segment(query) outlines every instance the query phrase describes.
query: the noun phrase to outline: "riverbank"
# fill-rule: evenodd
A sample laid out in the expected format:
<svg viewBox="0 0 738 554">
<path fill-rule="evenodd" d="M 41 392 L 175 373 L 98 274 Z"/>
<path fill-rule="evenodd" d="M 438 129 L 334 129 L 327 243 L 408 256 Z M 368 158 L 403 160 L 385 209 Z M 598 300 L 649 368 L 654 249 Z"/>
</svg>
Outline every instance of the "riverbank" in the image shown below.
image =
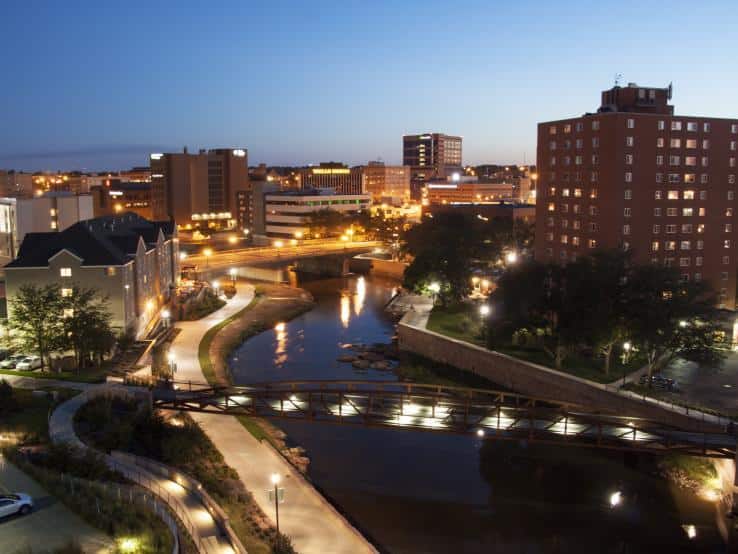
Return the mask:
<svg viewBox="0 0 738 554">
<path fill-rule="evenodd" d="M 235 417 L 212 413 L 193 413 L 192 418 L 204 431 L 223 456 L 226 463 L 234 469 L 261 509 L 274 522 L 276 518 L 274 506 L 263 492 L 273 487 L 269 477 L 275 473 L 281 476 L 287 499 L 286 503 L 279 508 L 280 530 L 291 538 L 296 549 L 303 554 L 330 552 L 337 553 L 356 553 L 376 551 L 288 462 L 269 445 L 257 440 Z M 194 322 L 179 322 L 175 325 L 183 330 L 174 341 L 173 350 L 178 362 L 177 379 L 203 382 L 204 377 L 200 364 L 199 350 L 208 330 L 219 325 L 222 330 L 241 312 L 250 305 L 256 296 L 254 287 L 239 282 L 237 293 L 226 306 L 205 319 Z M 259 293 L 267 290 L 259 286 Z M 260 304 L 254 304 L 246 313 Z"/>
<path fill-rule="evenodd" d="M 311 309 L 314 305 L 311 295 L 304 290 L 292 288 L 283 285 L 261 284 L 256 287 L 254 299 L 244 309 L 207 332 L 201 345 L 199 356 L 204 369 L 209 363 L 211 371 L 204 371 L 206 379 L 212 384 L 228 385 L 232 383 L 228 368 L 228 358 L 232 351 L 252 336 L 271 328 L 280 322 L 287 321 Z M 203 353 L 210 360 L 203 364 Z"/>
</svg>

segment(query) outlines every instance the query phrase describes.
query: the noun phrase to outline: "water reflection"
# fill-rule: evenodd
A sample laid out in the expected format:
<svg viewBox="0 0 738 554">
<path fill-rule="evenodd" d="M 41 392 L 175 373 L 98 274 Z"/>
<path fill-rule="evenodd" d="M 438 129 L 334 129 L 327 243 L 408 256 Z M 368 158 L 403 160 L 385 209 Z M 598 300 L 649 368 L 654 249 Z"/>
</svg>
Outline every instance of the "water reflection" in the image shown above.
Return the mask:
<svg viewBox="0 0 738 554">
<path fill-rule="evenodd" d="M 344 328 L 348 328 L 350 321 L 351 314 L 350 309 L 350 300 L 349 296 L 347 292 L 343 292 L 341 296 L 340 303 L 340 318 Z"/>
<path fill-rule="evenodd" d="M 356 281 L 356 291 L 354 297 L 354 312 L 358 317 L 361 313 L 362 309 L 363 309 L 366 296 L 366 284 L 364 276 L 360 276 Z"/>
<path fill-rule="evenodd" d="M 288 360 L 287 352 L 287 334 L 285 322 L 280 322 L 275 325 L 276 340 L 274 362 L 274 366 L 281 367 Z"/>
</svg>

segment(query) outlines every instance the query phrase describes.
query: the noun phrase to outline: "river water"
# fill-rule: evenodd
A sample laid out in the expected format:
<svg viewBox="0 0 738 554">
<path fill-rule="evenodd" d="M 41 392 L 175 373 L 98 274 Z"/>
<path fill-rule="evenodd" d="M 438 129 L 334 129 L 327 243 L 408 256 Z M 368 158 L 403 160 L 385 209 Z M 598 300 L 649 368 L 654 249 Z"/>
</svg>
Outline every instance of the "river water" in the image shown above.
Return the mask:
<svg viewBox="0 0 738 554">
<path fill-rule="evenodd" d="M 501 442 L 447 434 L 274 420 L 287 434 L 291 443 L 304 447 L 311 461 L 309 477 L 382 551 L 397 553 L 537 553 L 728 552 L 717 530 L 715 505 L 673 487 L 657 476 L 653 458 L 577 448 Z M 362 370 L 337 361 L 346 344 L 388 342 L 394 333 L 394 323 L 383 310 L 397 283 L 375 277 L 349 277 L 300 282 L 300 286 L 313 293 L 317 307 L 278 329 L 267 331 L 250 339 L 232 354 L 231 365 L 235 382 L 242 384 L 273 380 L 306 379 L 354 379 L 397 380 L 392 371 Z M 617 508 L 610 507 L 609 496 L 620 489 L 624 501 Z M 688 538 L 685 526 L 693 525 L 697 537 Z M 289 490 L 284 508 L 289 511 Z"/>
</svg>

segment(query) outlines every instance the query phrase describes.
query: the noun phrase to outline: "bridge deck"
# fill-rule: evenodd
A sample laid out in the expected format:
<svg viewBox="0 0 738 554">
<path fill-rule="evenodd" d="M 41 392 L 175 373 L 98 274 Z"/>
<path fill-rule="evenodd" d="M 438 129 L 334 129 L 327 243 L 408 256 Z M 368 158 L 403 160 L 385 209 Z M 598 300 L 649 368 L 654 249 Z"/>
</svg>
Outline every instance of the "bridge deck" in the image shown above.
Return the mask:
<svg viewBox="0 0 738 554">
<path fill-rule="evenodd" d="M 286 381 L 235 387 L 214 387 L 199 383 L 173 383 L 174 387 L 154 389 L 154 405 L 159 408 L 298 419 L 320 422 L 470 434 L 505 440 L 527 440 L 540 442 L 664 453 L 673 452 L 712 457 L 733 457 L 736 449 L 736 438 L 726 433 L 680 429 L 647 419 L 600 413 L 587 407 L 494 390 L 410 383 L 362 381 Z"/>
</svg>

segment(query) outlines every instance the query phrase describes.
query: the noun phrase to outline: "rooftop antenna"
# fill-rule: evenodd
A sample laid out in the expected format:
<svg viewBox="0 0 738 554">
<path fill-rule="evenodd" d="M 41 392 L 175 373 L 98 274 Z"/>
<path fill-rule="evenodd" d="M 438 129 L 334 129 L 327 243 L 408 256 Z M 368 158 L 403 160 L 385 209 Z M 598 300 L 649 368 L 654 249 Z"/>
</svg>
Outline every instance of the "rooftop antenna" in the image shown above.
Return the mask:
<svg viewBox="0 0 738 554">
<path fill-rule="evenodd" d="M 668 86 L 667 99 L 670 100 L 672 99 L 673 88 L 673 84 L 671 81 Z"/>
<path fill-rule="evenodd" d="M 616 86 L 616 87 L 620 85 L 620 81 L 622 80 L 623 76 L 621 73 L 616 73 L 614 79 L 614 86 Z"/>
</svg>

